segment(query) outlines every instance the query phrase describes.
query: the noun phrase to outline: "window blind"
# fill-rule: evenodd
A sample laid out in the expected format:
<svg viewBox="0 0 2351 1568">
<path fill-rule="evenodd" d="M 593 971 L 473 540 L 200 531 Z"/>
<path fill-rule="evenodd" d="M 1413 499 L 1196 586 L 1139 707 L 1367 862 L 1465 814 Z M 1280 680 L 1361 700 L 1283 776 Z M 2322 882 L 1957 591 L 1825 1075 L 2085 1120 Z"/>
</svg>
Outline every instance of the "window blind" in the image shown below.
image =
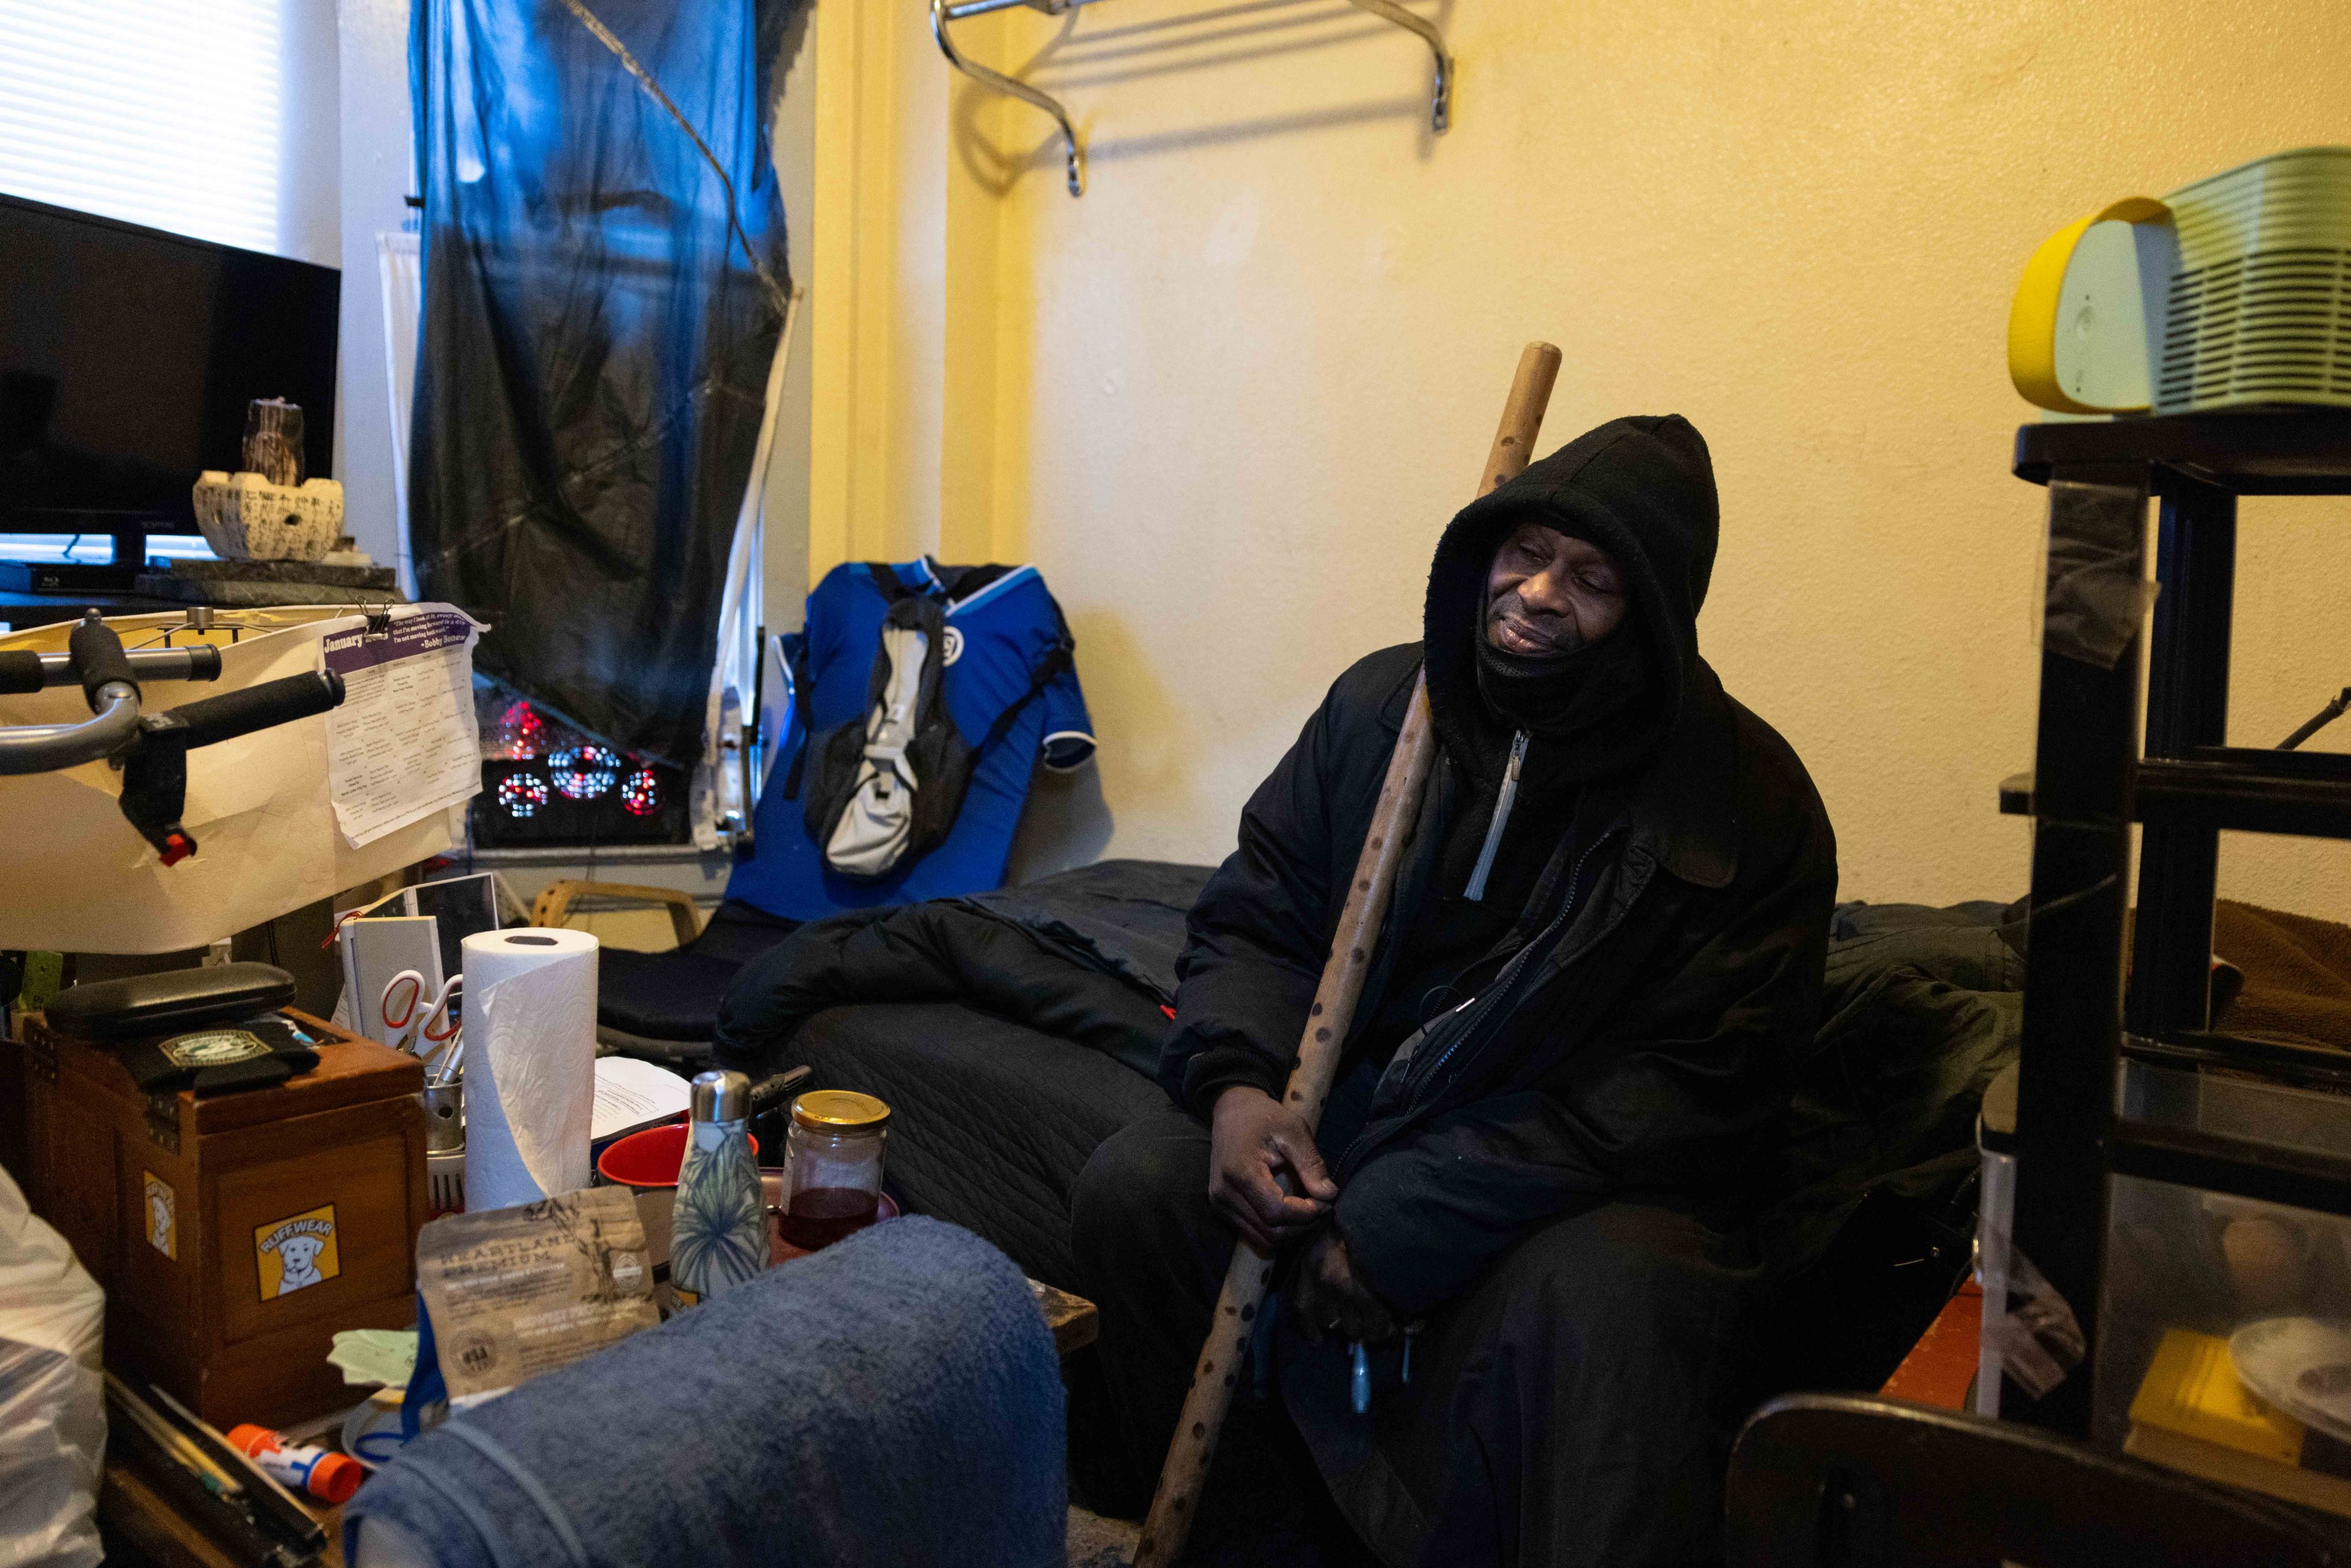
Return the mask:
<svg viewBox="0 0 2351 1568">
<path fill-rule="evenodd" d="M 0 0 L 0 192 L 216 242 L 280 254 L 282 0 Z"/>
<path fill-rule="evenodd" d="M 0 192 L 238 247 L 285 255 L 281 161 L 285 5 L 298 0 L 0 0 Z M 19 560 L 108 561 L 111 541 L 103 536 L 0 534 L 0 557 Z M 148 554 L 164 559 L 209 558 L 212 550 L 196 536 L 151 536 Z"/>
</svg>

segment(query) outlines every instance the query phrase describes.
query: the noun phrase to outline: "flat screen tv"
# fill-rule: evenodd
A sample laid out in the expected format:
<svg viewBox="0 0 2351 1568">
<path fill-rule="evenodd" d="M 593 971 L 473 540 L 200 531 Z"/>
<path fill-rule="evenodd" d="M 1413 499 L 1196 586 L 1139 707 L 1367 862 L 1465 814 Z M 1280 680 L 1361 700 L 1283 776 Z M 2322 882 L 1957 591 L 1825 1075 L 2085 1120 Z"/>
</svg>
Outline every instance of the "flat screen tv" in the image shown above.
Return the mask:
<svg viewBox="0 0 2351 1568">
<path fill-rule="evenodd" d="M 338 270 L 190 238 L 0 194 L 0 532 L 89 533 L 132 542 L 147 532 L 195 532 L 191 489 L 200 471 L 239 469 L 247 403 L 256 398 L 285 398 L 303 407 L 308 474 L 331 477 L 340 277 Z"/>
</svg>

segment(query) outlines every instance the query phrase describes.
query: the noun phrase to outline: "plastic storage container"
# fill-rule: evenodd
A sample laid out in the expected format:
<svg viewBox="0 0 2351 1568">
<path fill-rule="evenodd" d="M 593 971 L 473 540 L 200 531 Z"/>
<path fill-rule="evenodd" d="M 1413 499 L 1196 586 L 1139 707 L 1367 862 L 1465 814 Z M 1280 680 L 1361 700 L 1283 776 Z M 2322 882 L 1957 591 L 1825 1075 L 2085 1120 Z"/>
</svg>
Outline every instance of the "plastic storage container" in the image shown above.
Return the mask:
<svg viewBox="0 0 2351 1568">
<path fill-rule="evenodd" d="M 2231 1362 L 2244 1385 L 2276 1408 L 2338 1382 L 2351 1394 L 2351 1218 L 2168 1182 L 2118 1175 L 2111 1179 L 2095 1436 L 2124 1442 L 2137 1423 L 2134 1412 L 2168 1336 L 2179 1333 L 2229 1343 Z M 2172 1066 L 2135 1057 L 2123 1062 L 2116 1109 L 2126 1118 L 2262 1143 L 2285 1152 L 2351 1158 L 2351 1073 L 2331 1085 L 2321 1073 L 2288 1082 L 2266 1071 L 2186 1061 Z M 2351 1441 L 2351 1401 L 2335 1437 Z"/>
<path fill-rule="evenodd" d="M 2242 1400 L 2247 1435 L 2265 1425 L 2315 1454 L 2329 1439 L 2351 1443 L 2351 1218 L 2162 1181 L 2117 1174 L 2109 1179 L 2105 1295 L 2100 1302 L 2094 1437 L 2135 1452 L 2162 1445 L 2144 1430 L 2193 1362 L 2213 1401 Z M 2116 1077 L 2116 1114 L 2128 1120 L 2252 1141 L 2300 1154 L 2351 1160 L 2351 1061 L 2334 1068 L 2295 1063 L 2287 1053 L 2265 1064 L 2179 1051 L 2170 1061 L 2150 1060 L 2150 1048 L 2137 1041 Z M 1988 1090 L 1977 1129 L 1981 1169 L 1977 1273 L 1985 1295 L 1973 1410 L 1987 1416 L 2001 1414 L 2001 1367 L 2015 1380 L 2022 1337 L 2012 1314 L 2032 1312 L 2043 1281 L 2010 1244 L 2016 1188 L 2016 1068 L 2011 1066 Z M 2330 1428 L 2319 1400 L 2335 1383 L 2344 1385 L 2344 1419 Z"/>
</svg>

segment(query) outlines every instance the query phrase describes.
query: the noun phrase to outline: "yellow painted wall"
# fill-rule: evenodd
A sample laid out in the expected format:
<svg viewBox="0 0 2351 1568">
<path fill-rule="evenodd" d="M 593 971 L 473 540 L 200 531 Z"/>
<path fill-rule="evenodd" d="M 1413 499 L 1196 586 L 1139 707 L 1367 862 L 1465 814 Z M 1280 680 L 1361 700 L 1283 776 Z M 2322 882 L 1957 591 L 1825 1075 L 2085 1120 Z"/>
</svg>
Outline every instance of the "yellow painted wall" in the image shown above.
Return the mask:
<svg viewBox="0 0 2351 1568">
<path fill-rule="evenodd" d="M 2351 7 L 2337 1 L 1686 0 L 1634 6 L 1549 0 L 1437 0 L 1459 60 L 1456 128 L 1439 140 L 1426 126 L 1426 55 L 1415 40 L 1334 0 L 1117 0 L 1052 20 L 1025 11 L 958 35 L 1068 99 L 1092 148 L 1090 193 L 1069 199 L 1043 117 L 949 81 L 919 7 L 821 3 L 836 20 L 893 34 L 890 65 L 866 71 L 897 90 L 893 264 L 864 258 L 862 329 L 892 333 L 890 502 L 857 537 L 1037 560 L 1069 612 L 1102 746 L 1099 780 L 1048 789 L 1022 853 L 1031 870 L 1102 852 L 1213 861 L 1228 849 L 1238 808 L 1338 671 L 1369 649 L 1414 637 L 1428 549 L 1471 486 L 1519 344 L 1540 335 L 1567 352 L 1545 444 L 1621 413 L 1684 413 L 1713 444 L 1725 534 L 1700 643 L 1733 691 L 1784 731 L 1810 766 L 1839 829 L 1847 896 L 1939 900 L 2015 894 L 2027 874 L 2022 826 L 1993 812 L 1994 781 L 2029 762 L 2037 658 L 2031 633 L 2042 495 L 2004 472 L 2013 426 L 2029 413 L 2005 383 L 2001 331 L 2017 270 L 2040 237 L 2107 197 L 2164 190 L 2264 152 L 2351 138 Z M 2249 502 L 2242 536 L 2233 741 L 2270 745 L 2351 678 L 2351 501 Z M 2314 912 L 2351 915 L 2351 855 L 2341 846 L 2241 839 L 2224 850 L 2224 892 Z M 2316 744 L 2351 749 L 2351 720 Z"/>
</svg>

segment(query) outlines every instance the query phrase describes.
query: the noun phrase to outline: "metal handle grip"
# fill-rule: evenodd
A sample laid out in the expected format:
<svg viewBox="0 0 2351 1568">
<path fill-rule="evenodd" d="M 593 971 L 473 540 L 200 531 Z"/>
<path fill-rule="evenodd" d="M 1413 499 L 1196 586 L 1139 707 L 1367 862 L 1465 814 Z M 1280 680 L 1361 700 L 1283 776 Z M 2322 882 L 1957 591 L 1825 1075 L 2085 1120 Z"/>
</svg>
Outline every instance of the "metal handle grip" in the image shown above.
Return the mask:
<svg viewBox="0 0 2351 1568">
<path fill-rule="evenodd" d="M 16 776 L 58 770 L 99 759 L 120 750 L 136 734 L 140 719 L 140 701 L 135 685 L 122 681 L 99 693 L 94 716 L 74 724 L 29 725 L 0 727 L 0 776 Z"/>
<path fill-rule="evenodd" d="M 182 649 L 129 649 L 124 655 L 131 664 L 131 679 L 143 683 L 155 679 L 221 679 L 221 651 L 205 641 Z M 23 653 L 39 665 L 41 686 L 69 686 L 81 678 L 74 670 L 71 653 Z M 9 661 L 13 653 L 0 653 L 0 661 Z M 0 692 L 13 688 L 0 684 Z M 36 686 L 26 686 L 26 691 L 36 691 Z"/>
<path fill-rule="evenodd" d="M 208 643 L 181 647 L 131 650 L 125 653 L 133 682 L 176 681 L 209 682 L 219 678 L 223 666 L 219 649 Z M 29 694 L 51 687 L 81 683 L 71 653 L 41 653 L 22 650 L 0 651 L 0 695 Z"/>
<path fill-rule="evenodd" d="M 292 675 L 241 690 L 185 704 L 153 717 L 150 722 L 150 733 L 178 732 L 176 737 L 188 748 L 208 746 L 331 709 L 340 704 L 345 695 L 342 677 L 333 671 Z"/>
<path fill-rule="evenodd" d="M 131 686 L 136 697 L 136 677 L 118 635 L 106 625 L 93 608 L 73 628 L 68 637 L 69 656 L 74 673 L 78 678 L 88 703 L 94 713 L 99 710 L 101 688 L 116 682 Z"/>
</svg>

